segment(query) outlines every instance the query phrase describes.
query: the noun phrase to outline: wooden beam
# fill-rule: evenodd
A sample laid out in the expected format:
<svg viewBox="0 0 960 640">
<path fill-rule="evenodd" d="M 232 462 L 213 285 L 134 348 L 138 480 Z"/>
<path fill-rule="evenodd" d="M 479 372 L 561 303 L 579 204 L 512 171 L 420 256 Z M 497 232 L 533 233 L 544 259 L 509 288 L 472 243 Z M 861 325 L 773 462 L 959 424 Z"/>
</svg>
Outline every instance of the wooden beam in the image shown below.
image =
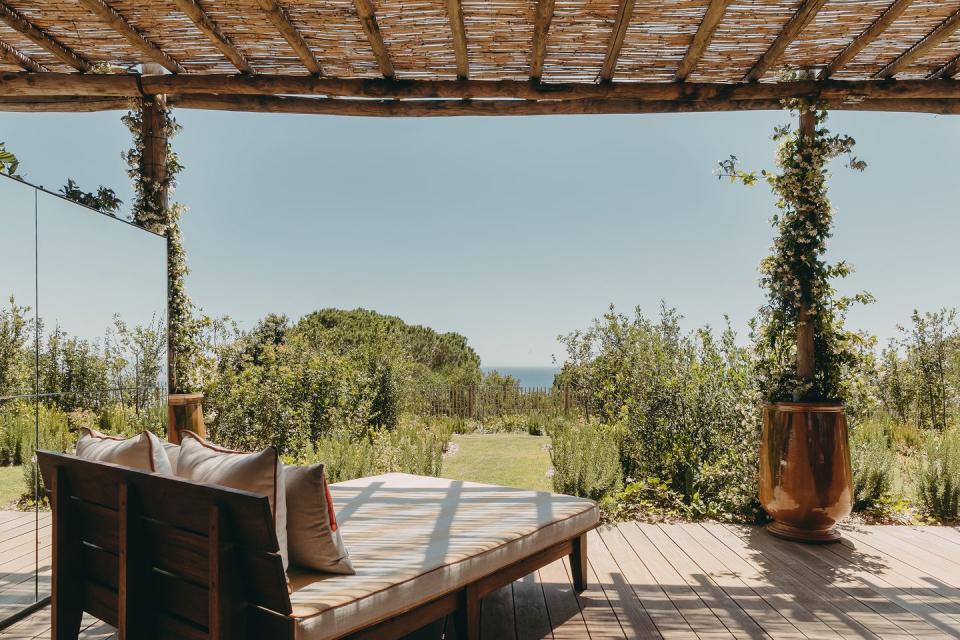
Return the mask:
<svg viewBox="0 0 960 640">
<path fill-rule="evenodd" d="M 132 45 L 151 59 L 173 73 L 179 73 L 184 72 L 183 67 L 175 60 L 165 53 L 156 45 L 148 40 L 123 17 L 103 0 L 79 0 L 83 5 L 127 39 Z"/>
<path fill-rule="evenodd" d="M 931 80 L 940 79 L 950 79 L 957 75 L 960 70 L 960 55 L 958 55 L 927 77 Z"/>
<path fill-rule="evenodd" d="M 748 83 L 638 82 L 582 83 L 541 83 L 507 80 L 494 81 L 476 80 L 456 81 L 361 79 L 343 79 L 296 75 L 185 74 L 142 75 L 139 85 L 134 74 L 95 74 L 0 72 L 0 96 L 68 96 L 141 97 L 140 88 L 149 95 L 170 94 L 322 95 L 361 98 L 451 98 L 575 99 L 620 99 L 686 101 L 714 99 L 744 100 L 799 98 L 816 94 L 831 104 L 869 99 L 960 99 L 960 80 L 881 80 L 849 81 L 839 80 Z"/>
<path fill-rule="evenodd" d="M 10 64 L 18 66 L 28 71 L 37 73 L 50 71 L 46 67 L 7 43 L 0 41 L 0 61 Z"/>
<path fill-rule="evenodd" d="M 318 75 L 322 73 L 321 67 L 313 52 L 298 29 L 292 23 L 283 8 L 274 0 L 256 0 L 273 24 L 300 58 L 310 73 Z"/>
<path fill-rule="evenodd" d="M 676 81 L 685 81 L 689 75 L 695 69 L 722 19 L 728 6 L 732 0 L 711 0 L 698 29 L 679 66 L 675 77 Z"/>
<path fill-rule="evenodd" d="M 467 47 L 467 42 L 462 5 L 460 0 L 447 0 L 448 17 L 450 22 L 453 37 L 457 68 L 457 77 L 461 80 L 466 80 L 469 76 L 469 65 Z"/>
<path fill-rule="evenodd" d="M 12 7 L 0 0 L 0 20 L 55 56 L 62 62 L 80 71 L 89 71 L 93 65 L 87 60 L 33 24 Z"/>
<path fill-rule="evenodd" d="M 880 36 L 909 6 L 915 0 L 897 0 L 882 13 L 867 29 L 858 36 L 839 54 L 829 64 L 822 72 L 822 78 L 828 78 L 844 67 L 852 60 L 865 48 Z"/>
<path fill-rule="evenodd" d="M 241 73 L 253 74 L 254 70 L 244 56 L 219 28 L 195 0 L 172 0 L 177 7 L 192 20 L 199 30 L 204 33 L 221 52 Z"/>
<path fill-rule="evenodd" d="M 633 11 L 636 0 L 621 0 L 616 20 L 614 24 L 603 65 L 600 74 L 600 79 L 605 82 L 612 81 L 616 70 L 616 66 Z"/>
<path fill-rule="evenodd" d="M 130 106 L 130 99 L 118 97 L 58 96 L 53 97 L 43 96 L 33 97 L 0 97 L 0 111 L 21 112 L 94 112 L 116 110 L 128 110 Z"/>
<path fill-rule="evenodd" d="M 960 8 L 918 42 L 877 73 L 876 78 L 890 78 L 902 71 L 914 61 L 942 43 L 954 33 L 960 26 Z"/>
<path fill-rule="evenodd" d="M 749 110 L 782 110 L 782 102 L 778 100 L 749 100 L 745 101 L 711 100 L 686 102 L 630 100 L 604 100 L 588 99 L 564 101 L 546 100 L 359 100 L 352 99 L 269 96 L 248 96 L 191 95 L 171 97 L 171 104 L 179 108 L 187 108 L 255 112 L 380 117 L 510 116 L 533 115 L 621 114 L 717 112 Z M 860 111 L 916 112 L 946 114 L 960 114 L 960 100 L 942 101 L 891 99 L 838 104 L 834 109 Z"/>
<path fill-rule="evenodd" d="M 353 0 L 362 26 L 384 78 L 391 79 L 395 78 L 395 71 L 388 51 L 385 44 L 370 0 Z"/>
<path fill-rule="evenodd" d="M 805 0 L 786 24 L 778 36 L 763 55 L 745 76 L 744 81 L 749 82 L 758 81 L 773 67 L 790 44 L 813 20 L 827 0 Z"/>
<path fill-rule="evenodd" d="M 395 116 L 399 117 L 581 114 L 628 114 L 701 112 L 747 110 L 781 110 L 783 104 L 778 100 L 713 100 L 682 102 L 668 101 L 582 99 L 569 101 L 485 100 L 361 100 L 267 96 L 229 96 L 192 94 L 168 97 L 168 103 L 179 108 L 276 113 L 293 113 L 350 116 Z M 0 97 L 0 112 L 88 112 L 129 109 L 129 102 L 126 98 L 106 97 L 75 97 L 19 96 L 15 97 Z M 831 106 L 832 110 L 929 113 L 947 115 L 960 115 L 960 99 L 870 99 Z"/>
<path fill-rule="evenodd" d="M 555 0 L 537 0 L 537 6 L 532 45 L 530 78 L 538 83 L 542 76 L 545 57 L 547 37 L 554 12 Z"/>
</svg>

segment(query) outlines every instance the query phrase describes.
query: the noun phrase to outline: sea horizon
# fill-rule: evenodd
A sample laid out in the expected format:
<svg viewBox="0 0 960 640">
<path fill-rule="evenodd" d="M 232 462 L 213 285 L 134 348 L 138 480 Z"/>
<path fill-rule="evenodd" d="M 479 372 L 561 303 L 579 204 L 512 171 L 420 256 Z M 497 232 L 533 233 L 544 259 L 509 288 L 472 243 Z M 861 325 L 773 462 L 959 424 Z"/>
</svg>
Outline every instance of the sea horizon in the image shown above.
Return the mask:
<svg viewBox="0 0 960 640">
<path fill-rule="evenodd" d="M 489 366 L 482 366 L 481 369 L 485 374 L 494 370 L 503 375 L 508 375 L 518 380 L 521 387 L 552 387 L 555 374 L 559 372 L 559 367 L 553 366 L 521 366 L 499 365 L 493 365 Z"/>
</svg>

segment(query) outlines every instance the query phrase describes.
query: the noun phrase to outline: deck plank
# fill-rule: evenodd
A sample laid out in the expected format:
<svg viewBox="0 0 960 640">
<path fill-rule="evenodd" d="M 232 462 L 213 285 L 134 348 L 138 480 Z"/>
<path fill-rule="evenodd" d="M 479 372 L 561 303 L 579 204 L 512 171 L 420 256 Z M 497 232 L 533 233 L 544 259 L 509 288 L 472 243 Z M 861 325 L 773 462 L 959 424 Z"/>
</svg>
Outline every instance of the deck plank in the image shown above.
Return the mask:
<svg viewBox="0 0 960 640">
<path fill-rule="evenodd" d="M 960 639 L 960 531 L 954 528 L 861 526 L 845 528 L 843 544 L 822 546 L 797 545 L 773 538 L 759 528 L 719 523 L 649 524 L 624 523 L 606 526 L 589 534 L 589 589 L 575 595 L 567 562 L 562 559 L 486 597 L 481 608 L 482 640 L 624 640 L 638 638 L 676 638 L 687 640 L 858 638 L 864 640 Z M 0 611 L 11 611 L 33 600 L 36 544 L 33 513 L 0 512 L 0 565 Z M 48 607 L 0 632 L 0 640 L 36 640 L 50 637 L 50 615 Z M 116 630 L 85 615 L 80 636 L 83 640 L 116 640 Z M 41 589 L 49 587 L 49 514 L 41 514 Z M 413 635 L 409 640 L 440 640 L 444 631 L 442 621 Z M 449 620 L 446 638 L 452 639 Z"/>
</svg>

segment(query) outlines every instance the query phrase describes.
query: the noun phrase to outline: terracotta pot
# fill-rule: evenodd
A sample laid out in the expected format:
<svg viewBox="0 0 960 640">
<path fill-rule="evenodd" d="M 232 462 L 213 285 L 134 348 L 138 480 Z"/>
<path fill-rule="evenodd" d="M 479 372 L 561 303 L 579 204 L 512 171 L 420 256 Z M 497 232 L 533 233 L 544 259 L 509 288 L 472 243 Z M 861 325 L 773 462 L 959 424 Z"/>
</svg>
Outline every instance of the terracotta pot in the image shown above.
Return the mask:
<svg viewBox="0 0 960 640">
<path fill-rule="evenodd" d="M 168 442 L 180 444 L 180 432 L 187 429 L 205 438 L 205 427 L 203 417 L 202 404 L 204 396 L 201 392 L 192 394 L 168 394 L 168 423 L 167 428 Z"/>
<path fill-rule="evenodd" d="M 853 502 L 852 473 L 845 410 L 843 404 L 811 403 L 776 403 L 765 407 L 760 457 L 760 500 L 767 512 L 775 521 L 768 526 L 768 531 L 776 536 L 796 541 L 820 543 L 839 541 L 840 535 L 833 526 L 851 513 Z"/>
</svg>

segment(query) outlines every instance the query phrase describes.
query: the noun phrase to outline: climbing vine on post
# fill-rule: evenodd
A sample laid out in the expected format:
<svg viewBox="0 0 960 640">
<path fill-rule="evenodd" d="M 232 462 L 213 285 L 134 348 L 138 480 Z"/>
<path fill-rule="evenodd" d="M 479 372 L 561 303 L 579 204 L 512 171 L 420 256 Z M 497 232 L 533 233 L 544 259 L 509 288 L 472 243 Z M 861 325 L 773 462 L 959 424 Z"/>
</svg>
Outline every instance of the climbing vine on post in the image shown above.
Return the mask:
<svg viewBox="0 0 960 640">
<path fill-rule="evenodd" d="M 771 252 L 760 264 L 761 284 L 766 290 L 768 303 L 760 312 L 760 322 L 755 326 L 758 370 L 764 389 L 770 401 L 831 400 L 843 397 L 843 372 L 858 363 L 861 337 L 843 328 L 846 312 L 853 302 L 867 303 L 873 300 L 869 293 L 861 293 L 851 297 L 838 296 L 832 282 L 851 273 L 853 268 L 844 261 L 829 264 L 825 259 L 828 239 L 832 236 L 834 211 L 828 198 L 827 165 L 841 155 L 849 156 L 848 167 L 862 172 L 867 164 L 851 155 L 856 142 L 850 136 L 833 134 L 823 126 L 827 119 L 827 111 L 795 99 L 784 105 L 800 116 L 802 126 L 795 129 L 788 125 L 775 128 L 773 139 L 778 145 L 776 157 L 777 172 L 748 172 L 738 168 L 736 156 L 720 162 L 718 175 L 750 186 L 764 179 L 775 194 L 777 211 L 770 219 L 776 232 Z M 809 350 L 810 329 L 812 333 L 812 354 Z"/>
<path fill-rule="evenodd" d="M 176 185 L 176 177 L 183 167 L 169 142 L 180 129 L 162 95 L 137 100 L 123 119 L 133 138 L 133 146 L 125 155 L 135 194 L 132 210 L 133 221 L 147 230 L 165 236 L 167 243 L 168 328 L 168 381 L 170 393 L 187 393 L 198 390 L 192 371 L 197 348 L 194 338 L 196 329 L 193 317 L 193 304 L 186 292 L 184 282 L 188 269 L 178 222 L 187 208 L 178 203 L 170 203 L 169 197 Z"/>
</svg>

